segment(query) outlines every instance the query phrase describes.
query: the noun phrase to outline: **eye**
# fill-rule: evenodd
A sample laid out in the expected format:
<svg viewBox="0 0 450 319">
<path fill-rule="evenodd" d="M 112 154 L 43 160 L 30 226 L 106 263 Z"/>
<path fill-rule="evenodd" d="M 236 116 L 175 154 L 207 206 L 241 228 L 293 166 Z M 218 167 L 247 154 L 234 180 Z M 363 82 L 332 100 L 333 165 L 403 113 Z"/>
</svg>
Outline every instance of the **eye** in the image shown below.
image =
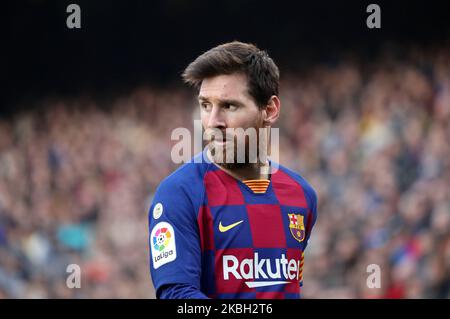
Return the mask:
<svg viewBox="0 0 450 319">
<path fill-rule="evenodd" d="M 211 104 L 207 103 L 201 103 L 201 108 L 206 111 L 209 111 L 211 108 Z"/>
<path fill-rule="evenodd" d="M 225 104 L 224 107 L 224 109 L 232 111 L 236 110 L 238 107 L 236 105 L 230 104 Z"/>
</svg>

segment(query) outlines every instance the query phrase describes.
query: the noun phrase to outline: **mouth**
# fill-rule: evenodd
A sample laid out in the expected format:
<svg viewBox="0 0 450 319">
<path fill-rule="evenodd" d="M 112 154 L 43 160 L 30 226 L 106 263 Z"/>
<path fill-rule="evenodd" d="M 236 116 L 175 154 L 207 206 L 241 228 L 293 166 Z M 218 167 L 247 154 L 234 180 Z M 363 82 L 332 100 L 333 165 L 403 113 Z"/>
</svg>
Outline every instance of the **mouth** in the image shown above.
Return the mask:
<svg viewBox="0 0 450 319">
<path fill-rule="evenodd" d="M 225 134 L 221 136 L 211 136 L 210 142 L 217 145 L 224 145 L 232 141 L 233 139 L 234 138 L 230 136 L 226 136 Z"/>
<path fill-rule="evenodd" d="M 228 139 L 220 139 L 218 140 L 212 140 L 213 143 L 217 145 L 224 145 L 230 142 Z"/>
<path fill-rule="evenodd" d="M 218 139 L 213 137 L 211 140 L 211 142 L 215 145 L 220 146 L 224 146 L 232 143 L 234 139 L 233 137 L 229 136 L 225 136 L 222 138 L 218 138 Z"/>
</svg>

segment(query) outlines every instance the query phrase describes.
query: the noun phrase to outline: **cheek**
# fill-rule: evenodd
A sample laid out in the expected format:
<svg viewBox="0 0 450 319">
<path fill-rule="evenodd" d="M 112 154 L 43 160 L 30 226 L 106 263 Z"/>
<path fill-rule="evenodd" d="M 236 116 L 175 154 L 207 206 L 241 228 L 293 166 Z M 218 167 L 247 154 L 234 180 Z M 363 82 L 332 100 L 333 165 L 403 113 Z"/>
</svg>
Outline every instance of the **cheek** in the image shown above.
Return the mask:
<svg viewBox="0 0 450 319">
<path fill-rule="evenodd" d="M 206 129 L 208 124 L 209 118 L 205 111 L 203 113 L 201 110 L 200 114 L 200 118 L 203 128 Z"/>
<path fill-rule="evenodd" d="M 253 110 L 249 111 L 248 109 L 241 112 L 240 112 L 232 119 L 229 121 L 234 123 L 233 127 L 240 127 L 245 129 L 251 127 L 259 127 L 261 123 L 260 122 L 261 115 L 260 115 L 259 111 L 255 111 Z"/>
</svg>

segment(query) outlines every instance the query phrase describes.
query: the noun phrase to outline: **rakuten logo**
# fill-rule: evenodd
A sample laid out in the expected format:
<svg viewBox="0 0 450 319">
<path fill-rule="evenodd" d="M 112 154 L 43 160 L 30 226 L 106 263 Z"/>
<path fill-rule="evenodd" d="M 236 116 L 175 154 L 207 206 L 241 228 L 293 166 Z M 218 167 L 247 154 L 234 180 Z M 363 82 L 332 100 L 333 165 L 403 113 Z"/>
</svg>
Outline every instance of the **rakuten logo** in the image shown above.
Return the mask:
<svg viewBox="0 0 450 319">
<path fill-rule="evenodd" d="M 260 259 L 258 253 L 254 253 L 254 259 L 247 258 L 240 261 L 234 255 L 223 255 L 223 268 L 224 280 L 229 280 L 231 275 L 238 279 L 282 279 L 278 281 L 249 281 L 245 282 L 248 287 L 251 288 L 275 285 L 282 284 L 286 284 L 294 280 L 299 280 L 300 270 L 300 260 L 292 259 L 288 260 L 283 253 L 280 258 L 276 258 L 272 263 L 270 258 Z"/>
</svg>

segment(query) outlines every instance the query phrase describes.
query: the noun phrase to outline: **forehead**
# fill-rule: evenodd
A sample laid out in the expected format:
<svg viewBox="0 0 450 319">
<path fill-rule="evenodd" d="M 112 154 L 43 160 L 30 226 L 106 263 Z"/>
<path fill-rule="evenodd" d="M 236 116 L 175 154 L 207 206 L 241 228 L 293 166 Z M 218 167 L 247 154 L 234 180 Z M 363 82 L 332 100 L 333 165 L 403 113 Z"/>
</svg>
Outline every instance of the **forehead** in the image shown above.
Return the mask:
<svg viewBox="0 0 450 319">
<path fill-rule="evenodd" d="M 250 99 L 250 95 L 248 94 L 247 79 L 245 75 L 241 73 L 233 73 L 235 74 L 224 75 L 220 75 L 213 77 L 207 78 L 203 80 L 200 88 L 199 95 L 201 97 L 212 100 L 215 99 L 219 100 L 226 99 L 239 99 L 246 100 Z"/>
</svg>

